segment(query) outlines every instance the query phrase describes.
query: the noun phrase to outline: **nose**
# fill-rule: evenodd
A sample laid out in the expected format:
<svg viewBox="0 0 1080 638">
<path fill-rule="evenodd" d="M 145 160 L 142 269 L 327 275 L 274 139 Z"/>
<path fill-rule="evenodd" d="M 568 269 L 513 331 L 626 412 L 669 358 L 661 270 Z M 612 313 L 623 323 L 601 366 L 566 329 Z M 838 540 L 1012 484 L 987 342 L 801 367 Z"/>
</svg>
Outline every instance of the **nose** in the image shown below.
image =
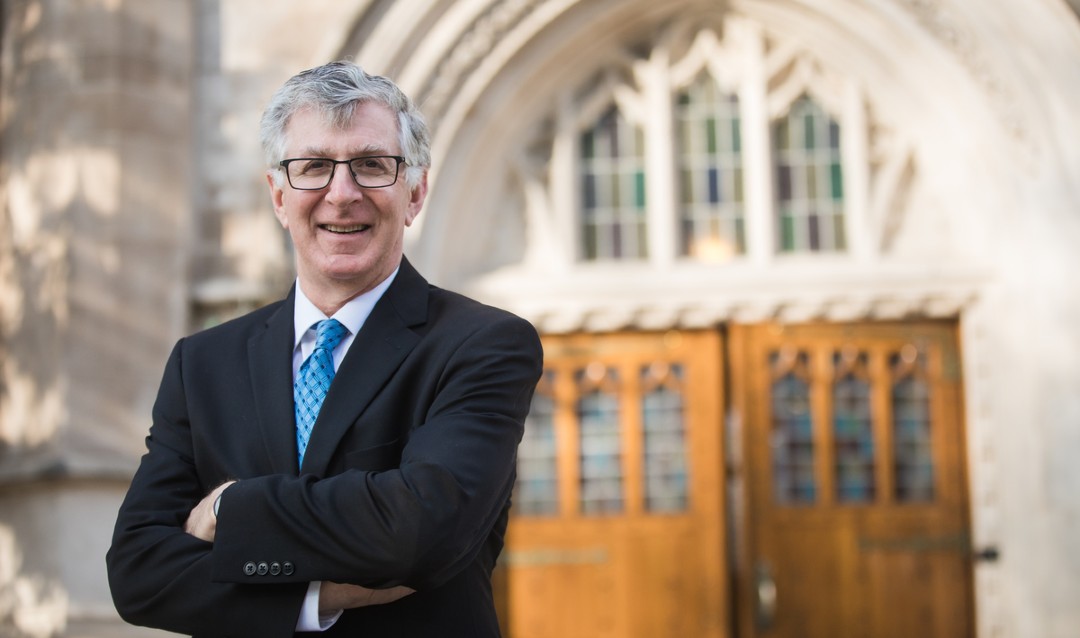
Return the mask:
<svg viewBox="0 0 1080 638">
<path fill-rule="evenodd" d="M 336 205 L 345 205 L 362 198 L 363 190 L 357 185 L 348 164 L 340 164 L 336 166 L 325 196 L 326 202 Z"/>
</svg>

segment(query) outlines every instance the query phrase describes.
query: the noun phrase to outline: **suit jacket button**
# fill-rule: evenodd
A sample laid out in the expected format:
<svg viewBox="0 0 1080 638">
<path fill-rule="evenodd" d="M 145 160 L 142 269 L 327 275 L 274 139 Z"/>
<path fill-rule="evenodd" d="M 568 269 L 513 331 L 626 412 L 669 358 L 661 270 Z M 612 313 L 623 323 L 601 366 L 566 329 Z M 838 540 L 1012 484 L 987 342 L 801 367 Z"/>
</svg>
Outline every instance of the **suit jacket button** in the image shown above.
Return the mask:
<svg viewBox="0 0 1080 638">
<path fill-rule="evenodd" d="M 273 576 L 277 576 L 281 573 L 282 569 L 281 564 L 277 562 L 270 563 L 270 574 Z"/>
<path fill-rule="evenodd" d="M 286 576 L 291 576 L 294 572 L 294 566 L 291 562 L 287 561 L 282 564 L 282 574 Z"/>
<path fill-rule="evenodd" d="M 265 576 L 269 570 L 269 565 L 265 562 L 260 562 L 257 567 L 257 574 L 260 576 Z"/>
<path fill-rule="evenodd" d="M 245 575 L 250 576 L 255 575 L 257 568 L 256 563 L 249 561 L 244 564 L 243 569 Z"/>
</svg>

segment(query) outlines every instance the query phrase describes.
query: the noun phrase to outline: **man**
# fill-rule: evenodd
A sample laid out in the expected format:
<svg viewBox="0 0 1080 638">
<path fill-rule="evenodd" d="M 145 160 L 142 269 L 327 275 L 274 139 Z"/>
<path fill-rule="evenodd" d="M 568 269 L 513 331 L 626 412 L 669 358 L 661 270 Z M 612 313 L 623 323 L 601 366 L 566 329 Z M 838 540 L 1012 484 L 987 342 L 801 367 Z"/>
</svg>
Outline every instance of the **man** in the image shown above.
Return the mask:
<svg viewBox="0 0 1080 638">
<path fill-rule="evenodd" d="M 427 192 L 429 137 L 420 112 L 393 83 L 348 63 L 333 63 L 295 75 L 275 94 L 262 119 L 262 139 L 268 162 L 268 183 L 276 215 L 295 245 L 297 282 L 285 300 L 179 341 L 166 364 L 143 459 L 120 510 L 107 563 L 114 602 L 127 621 L 198 636 L 276 637 L 323 630 L 327 636 L 499 636 L 489 579 L 503 542 L 517 446 L 543 358 L 535 330 L 521 319 L 427 284 L 403 256 L 403 234 L 419 213 Z"/>
</svg>

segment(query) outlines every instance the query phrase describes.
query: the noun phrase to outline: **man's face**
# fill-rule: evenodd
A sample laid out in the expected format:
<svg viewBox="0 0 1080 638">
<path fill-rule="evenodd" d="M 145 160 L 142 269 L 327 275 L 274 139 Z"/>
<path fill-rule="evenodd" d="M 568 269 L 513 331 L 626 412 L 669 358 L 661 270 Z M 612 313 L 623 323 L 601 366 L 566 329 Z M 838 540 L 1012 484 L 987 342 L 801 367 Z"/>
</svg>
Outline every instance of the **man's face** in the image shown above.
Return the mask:
<svg viewBox="0 0 1080 638">
<path fill-rule="evenodd" d="M 351 292 L 351 296 L 367 291 L 387 277 L 399 264 L 402 252 L 404 230 L 417 217 L 426 195 L 426 177 L 413 190 L 405 183 L 403 165 L 396 183 L 386 188 L 362 188 L 357 186 L 347 164 L 338 164 L 329 186 L 319 191 L 294 190 L 283 176 L 280 187 L 268 176 L 276 217 L 290 234 L 296 250 L 298 277 L 308 296 Z M 358 106 L 349 125 L 343 131 L 326 123 L 320 113 L 312 109 L 301 110 L 292 116 L 286 128 L 286 158 L 325 158 L 341 160 L 370 155 L 401 155 L 396 117 L 387 106 L 369 102 Z"/>
</svg>

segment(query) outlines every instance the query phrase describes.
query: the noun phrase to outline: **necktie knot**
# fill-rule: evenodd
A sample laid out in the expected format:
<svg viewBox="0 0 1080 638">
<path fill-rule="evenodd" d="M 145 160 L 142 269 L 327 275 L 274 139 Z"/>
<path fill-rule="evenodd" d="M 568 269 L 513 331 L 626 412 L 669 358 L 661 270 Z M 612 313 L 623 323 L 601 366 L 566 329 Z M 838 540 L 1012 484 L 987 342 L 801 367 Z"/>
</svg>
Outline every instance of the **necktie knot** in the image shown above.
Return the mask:
<svg viewBox="0 0 1080 638">
<path fill-rule="evenodd" d="M 316 340 L 315 349 L 324 349 L 333 351 L 341 341 L 347 331 L 345 327 L 335 319 L 328 319 L 319 322 L 316 326 Z"/>
</svg>

